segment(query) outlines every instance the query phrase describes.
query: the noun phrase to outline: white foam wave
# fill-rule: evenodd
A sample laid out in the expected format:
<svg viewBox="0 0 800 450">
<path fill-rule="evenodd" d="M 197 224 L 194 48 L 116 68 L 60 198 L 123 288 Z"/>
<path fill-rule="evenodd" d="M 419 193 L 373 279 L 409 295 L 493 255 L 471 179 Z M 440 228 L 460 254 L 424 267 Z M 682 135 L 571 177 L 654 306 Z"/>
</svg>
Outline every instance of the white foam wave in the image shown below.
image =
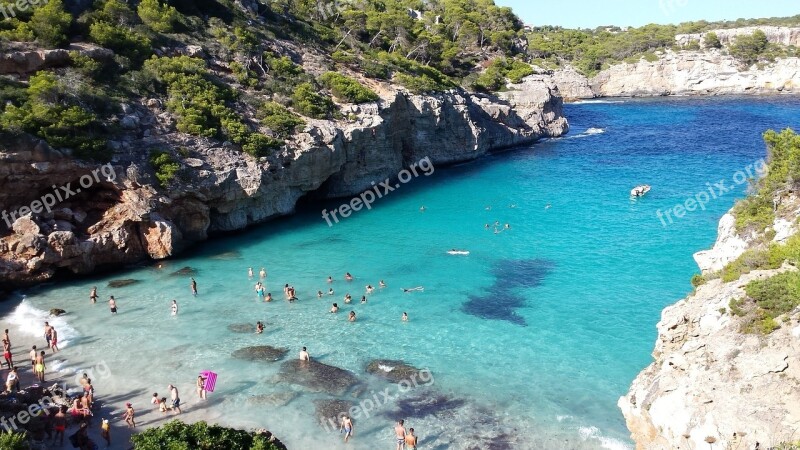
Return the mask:
<svg viewBox="0 0 800 450">
<path fill-rule="evenodd" d="M 591 136 L 605 133 L 605 129 L 601 128 L 595 128 L 593 127 L 588 129 L 582 133 L 575 135 L 565 137 L 564 139 L 568 139 L 583 138 Z"/>
<path fill-rule="evenodd" d="M 70 340 L 79 336 L 76 330 L 70 326 L 64 316 L 56 317 L 51 316 L 48 311 L 41 310 L 34 307 L 25 299 L 20 304 L 6 319 L 9 322 L 17 327 L 23 333 L 30 336 L 41 338 L 42 344 L 44 344 L 44 322 L 47 321 L 57 331 L 59 349 L 68 346 Z"/>
<path fill-rule="evenodd" d="M 619 440 L 601 435 L 599 429 L 593 426 L 588 427 L 579 427 L 578 431 L 582 439 L 586 441 L 593 439 L 599 441 L 602 447 L 611 450 L 632 450 L 632 447 Z"/>
<path fill-rule="evenodd" d="M 387 373 L 392 371 L 396 368 L 394 367 L 380 364 L 379 363 L 378 368 L 384 372 L 388 372 Z"/>
<path fill-rule="evenodd" d="M 562 422 L 566 420 L 570 420 L 573 419 L 573 416 L 567 415 L 557 415 L 556 418 L 558 422 Z"/>
</svg>

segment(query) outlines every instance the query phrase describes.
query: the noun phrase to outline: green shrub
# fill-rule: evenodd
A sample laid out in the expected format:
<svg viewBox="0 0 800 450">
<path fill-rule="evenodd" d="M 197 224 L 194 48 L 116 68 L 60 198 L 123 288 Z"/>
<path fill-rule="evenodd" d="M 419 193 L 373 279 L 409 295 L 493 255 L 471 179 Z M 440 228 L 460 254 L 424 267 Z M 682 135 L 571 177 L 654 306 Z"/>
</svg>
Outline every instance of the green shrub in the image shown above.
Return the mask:
<svg viewBox="0 0 800 450">
<path fill-rule="evenodd" d="M 265 55 L 265 62 L 270 69 L 273 76 L 286 78 L 298 76 L 304 72 L 302 68 L 294 63 L 288 56 L 278 57 L 274 57 L 270 55 Z"/>
<path fill-rule="evenodd" d="M 163 151 L 152 151 L 149 160 L 155 171 L 155 175 L 162 187 L 166 186 L 173 180 L 180 169 L 180 164 L 169 154 Z"/>
<path fill-rule="evenodd" d="M 800 304 L 800 272 L 793 271 L 778 274 L 764 280 L 757 280 L 748 284 L 745 288 L 748 297 L 752 298 L 760 309 L 765 311 L 769 317 L 776 318 L 793 310 Z"/>
<path fill-rule="evenodd" d="M 28 22 L 23 22 L 16 18 L 11 18 L 0 22 L 0 40 L 4 40 L 20 42 L 31 42 L 35 40 L 35 35 Z"/>
<path fill-rule="evenodd" d="M 688 50 L 692 50 L 696 51 L 701 49 L 700 42 L 697 40 L 690 40 L 683 49 Z"/>
<path fill-rule="evenodd" d="M 744 309 L 745 305 L 745 299 L 730 299 L 728 308 L 733 315 L 742 317 L 746 315 L 747 311 Z"/>
<path fill-rule="evenodd" d="M 706 48 L 713 48 L 718 49 L 722 48 L 722 45 L 717 34 L 713 32 L 709 32 L 705 34 L 703 40 Z"/>
<path fill-rule="evenodd" d="M 132 29 L 126 27 L 122 27 L 103 21 L 99 21 L 91 24 L 89 35 L 92 41 L 104 47 L 106 47 L 125 57 L 130 59 L 134 64 L 139 65 L 152 54 L 152 45 L 150 39 L 146 36 Z"/>
<path fill-rule="evenodd" d="M 701 274 L 695 274 L 691 279 L 691 284 L 696 288 L 706 283 L 706 281 L 705 277 Z"/>
<path fill-rule="evenodd" d="M 317 93 L 313 85 L 309 83 L 303 83 L 296 87 L 295 92 L 292 98 L 294 108 L 302 114 L 309 117 L 320 119 L 326 118 L 330 115 L 334 108 L 333 102 L 327 97 Z"/>
<path fill-rule="evenodd" d="M 658 55 L 652 52 L 647 52 L 643 54 L 643 58 L 648 62 L 652 63 L 658 61 L 659 59 Z M 699 44 L 697 44 L 697 49 L 699 49 Z M 694 42 L 696 41 L 691 41 Z"/>
<path fill-rule="evenodd" d="M 0 432 L 0 449 L 7 450 L 29 450 L 30 448 L 25 434 L 16 432 L 8 431 Z"/>
<path fill-rule="evenodd" d="M 159 0 L 142 0 L 137 9 L 138 14 L 144 24 L 154 31 L 162 33 L 168 33 L 173 31 L 175 25 L 180 18 L 180 15 L 174 7 L 167 5 L 162 5 Z"/>
<path fill-rule="evenodd" d="M 337 50 L 331 54 L 331 59 L 335 62 L 343 64 L 353 64 L 356 62 L 356 58 L 351 54 L 345 51 Z"/>
<path fill-rule="evenodd" d="M 741 35 L 736 37 L 730 47 L 730 54 L 746 67 L 748 67 L 759 61 L 769 44 L 768 40 L 764 32 L 760 30 L 756 30 L 752 35 Z"/>
<path fill-rule="evenodd" d="M 247 138 L 245 142 L 242 146 L 245 152 L 255 157 L 261 157 L 268 156 L 273 151 L 281 148 L 285 143 L 281 141 L 258 133 L 252 133 Z"/>
<path fill-rule="evenodd" d="M 376 93 L 360 84 L 359 82 L 353 79 L 335 72 L 327 72 L 320 77 L 320 80 L 323 85 L 330 89 L 334 96 L 342 100 L 357 104 L 376 101 L 380 98 Z"/>
<path fill-rule="evenodd" d="M 198 422 L 191 425 L 175 420 L 158 427 L 148 429 L 140 433 L 132 435 L 133 450 L 162 450 L 166 449 L 175 450 L 193 449 L 214 450 L 281 450 L 285 448 L 270 442 L 270 434 L 259 434 Z"/>
<path fill-rule="evenodd" d="M 72 21 L 72 16 L 64 10 L 63 4 L 61 0 L 50 0 L 43 5 L 36 7 L 29 23 L 31 29 L 39 41 L 45 45 L 57 47 L 62 45 L 68 42 L 67 33 Z"/>
<path fill-rule="evenodd" d="M 274 132 L 282 136 L 287 136 L 293 134 L 297 126 L 303 125 L 304 121 L 285 107 L 275 102 L 268 102 L 262 107 L 260 112 L 263 116 L 262 122 Z"/>
<path fill-rule="evenodd" d="M 474 87 L 478 90 L 485 92 L 494 92 L 502 89 L 505 85 L 506 78 L 513 83 L 519 83 L 526 77 L 534 73 L 532 66 L 526 63 L 514 59 L 498 58 L 493 61 L 487 68 L 477 79 Z"/>
</svg>

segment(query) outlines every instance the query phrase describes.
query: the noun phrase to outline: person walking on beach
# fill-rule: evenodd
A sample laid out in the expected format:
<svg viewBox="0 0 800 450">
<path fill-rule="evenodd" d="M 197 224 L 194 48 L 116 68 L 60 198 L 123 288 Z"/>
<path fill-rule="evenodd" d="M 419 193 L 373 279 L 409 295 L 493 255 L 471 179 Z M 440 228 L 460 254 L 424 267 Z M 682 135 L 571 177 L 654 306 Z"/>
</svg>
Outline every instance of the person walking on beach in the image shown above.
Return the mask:
<svg viewBox="0 0 800 450">
<path fill-rule="evenodd" d="M 191 279 L 191 283 L 190 283 L 192 294 L 193 296 L 197 296 L 197 284 L 194 278 L 192 277 Z"/>
<path fill-rule="evenodd" d="M 64 434 L 66 429 L 67 421 L 66 413 L 67 409 L 67 406 L 61 405 L 54 417 L 54 428 L 55 434 L 54 434 L 52 443 L 55 444 L 56 440 L 60 437 L 60 442 L 59 446 L 63 446 Z"/>
<path fill-rule="evenodd" d="M 95 304 L 97 300 L 98 297 L 97 292 L 97 287 L 95 286 L 93 286 L 90 292 L 90 299 L 93 304 Z"/>
<path fill-rule="evenodd" d="M 32 370 L 35 368 L 37 352 L 37 346 L 33 345 L 31 350 L 29 354 L 32 366 Z"/>
<path fill-rule="evenodd" d="M 128 425 L 129 428 L 135 428 L 135 411 L 132 407 L 132 405 L 129 401 L 126 405 L 126 409 L 123 415 L 125 421 Z"/>
<path fill-rule="evenodd" d="M 206 400 L 206 393 L 205 384 L 206 380 L 207 379 L 200 375 L 197 378 L 197 383 L 196 381 L 197 388 L 197 392 L 201 400 Z"/>
<path fill-rule="evenodd" d="M 113 294 L 110 298 L 109 303 L 110 311 L 112 315 L 116 315 L 117 313 L 117 305 L 114 297 Z"/>
<path fill-rule="evenodd" d="M 397 445 L 396 450 L 403 450 L 405 444 L 406 432 L 404 425 L 404 420 L 400 419 L 394 429 L 396 435 L 396 439 Z"/>
<path fill-rule="evenodd" d="M 53 327 L 51 327 L 51 333 L 52 331 L 51 338 L 51 347 L 50 347 L 53 352 L 54 353 L 59 351 L 57 344 L 58 340 L 58 335 L 56 329 Z"/>
<path fill-rule="evenodd" d="M 344 432 L 345 436 L 344 437 L 344 442 L 347 443 L 349 439 L 353 434 L 353 423 L 350 417 L 346 415 L 343 415 L 341 425 L 340 432 Z"/>
<path fill-rule="evenodd" d="M 7 339 L 3 339 L 4 356 L 5 362 L 10 370 L 13 366 L 12 355 L 10 343 Z"/>
<path fill-rule="evenodd" d="M 35 371 L 38 380 L 43 383 L 46 380 L 44 379 L 46 366 L 44 360 L 45 355 L 45 351 L 41 351 L 39 355 L 36 360 Z"/>
<path fill-rule="evenodd" d="M 176 387 L 171 384 L 168 387 L 170 392 L 172 403 L 172 408 L 178 415 L 182 412 L 180 408 L 180 400 L 178 390 Z"/>
<path fill-rule="evenodd" d="M 172 301 L 171 308 L 171 314 L 172 316 L 176 316 L 178 313 L 178 306 L 177 301 L 173 299 Z"/>
</svg>

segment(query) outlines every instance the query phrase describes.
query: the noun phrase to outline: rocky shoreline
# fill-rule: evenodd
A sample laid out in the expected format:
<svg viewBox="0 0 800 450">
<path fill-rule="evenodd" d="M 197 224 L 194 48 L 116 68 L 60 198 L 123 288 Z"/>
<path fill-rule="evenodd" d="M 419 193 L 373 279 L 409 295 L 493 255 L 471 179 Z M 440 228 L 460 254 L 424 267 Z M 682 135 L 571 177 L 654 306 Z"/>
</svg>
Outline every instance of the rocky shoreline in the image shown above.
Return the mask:
<svg viewBox="0 0 800 450">
<path fill-rule="evenodd" d="M 235 231 L 292 213 L 301 197 L 326 198 L 353 196 L 424 158 L 439 166 L 473 160 L 493 151 L 532 143 L 543 137 L 560 136 L 568 131 L 559 91 L 549 78 L 533 75 L 499 97 L 454 91 L 432 95 L 413 95 L 393 87 L 383 89 L 379 102 L 342 108 L 349 118 L 337 121 L 312 120 L 283 151 L 268 158 L 252 158 L 231 144 L 175 133 L 171 118 L 158 101 L 143 100 L 140 105 L 124 105 L 120 123 L 127 131 L 121 139 L 110 143 L 116 152 L 110 167 L 96 182 L 42 214 L 15 219 L 7 231 L 0 231 L 0 287 L 26 286 L 50 279 L 58 273 L 85 274 L 142 261 L 170 257 L 216 233 Z M 79 180 L 97 170 L 99 165 L 77 161 L 34 138 L 22 137 L 0 143 L 0 209 L 15 211 L 57 187 L 71 183 L 74 191 Z M 160 189 L 145 157 L 153 149 L 175 149 L 181 166 L 177 182 Z"/>
</svg>

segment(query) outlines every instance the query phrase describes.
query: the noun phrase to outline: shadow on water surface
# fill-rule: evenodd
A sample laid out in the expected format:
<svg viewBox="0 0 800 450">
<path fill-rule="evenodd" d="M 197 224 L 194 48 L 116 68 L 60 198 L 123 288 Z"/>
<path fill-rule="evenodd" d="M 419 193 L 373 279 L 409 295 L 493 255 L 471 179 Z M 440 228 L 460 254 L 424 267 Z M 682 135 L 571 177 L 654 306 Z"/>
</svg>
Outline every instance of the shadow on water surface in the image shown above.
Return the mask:
<svg viewBox="0 0 800 450">
<path fill-rule="evenodd" d="M 507 260 L 498 261 L 493 269 L 496 282 L 481 295 L 470 295 L 469 300 L 461 308 L 466 313 L 478 317 L 491 320 L 503 320 L 523 326 L 527 326 L 526 320 L 518 314 L 516 310 L 525 306 L 526 299 L 514 291 L 518 289 L 531 288 L 541 285 L 543 281 L 552 271 L 555 264 L 553 261 L 545 259 Z"/>
</svg>

